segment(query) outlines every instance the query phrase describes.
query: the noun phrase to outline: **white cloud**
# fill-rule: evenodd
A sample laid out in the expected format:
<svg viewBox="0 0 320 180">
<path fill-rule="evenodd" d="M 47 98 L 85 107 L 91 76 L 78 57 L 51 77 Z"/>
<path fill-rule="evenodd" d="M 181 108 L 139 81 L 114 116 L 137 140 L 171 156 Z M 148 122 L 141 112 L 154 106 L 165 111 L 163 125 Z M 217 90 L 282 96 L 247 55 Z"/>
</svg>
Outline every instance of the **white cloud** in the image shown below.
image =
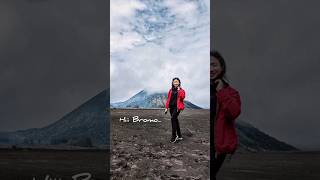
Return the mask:
<svg viewBox="0 0 320 180">
<path fill-rule="evenodd" d="M 209 1 L 190 1 L 178 0 L 176 1 L 169 0 L 165 1 L 131 1 L 140 5 L 132 5 L 120 15 L 110 15 L 113 18 L 126 20 L 111 25 L 114 32 L 111 33 L 111 98 L 111 102 L 121 101 L 127 99 L 142 89 L 146 89 L 152 92 L 156 91 L 167 92 L 171 84 L 171 79 L 176 76 L 181 79 L 182 85 L 187 94 L 186 99 L 198 105 L 208 108 L 210 103 L 209 80 L 209 50 L 210 42 Z M 111 10 L 111 13 L 117 13 L 117 10 Z M 119 33 L 126 29 L 125 33 Z M 118 4 L 117 7 L 122 6 Z"/>
<path fill-rule="evenodd" d="M 147 7 L 144 4 L 137 0 L 112 0 L 110 3 L 110 49 L 111 53 L 117 51 L 121 51 L 132 48 L 136 43 L 141 43 L 143 40 L 141 36 L 137 33 L 132 31 L 132 27 L 131 24 L 137 10 L 141 10 Z"/>
<path fill-rule="evenodd" d="M 193 1 L 175 0 L 165 0 L 164 3 L 168 8 L 170 8 L 171 13 L 181 20 L 185 20 L 185 24 L 186 22 L 188 23 L 193 22 L 190 20 L 194 20 L 195 17 L 196 19 L 197 9 L 197 1 Z"/>
</svg>

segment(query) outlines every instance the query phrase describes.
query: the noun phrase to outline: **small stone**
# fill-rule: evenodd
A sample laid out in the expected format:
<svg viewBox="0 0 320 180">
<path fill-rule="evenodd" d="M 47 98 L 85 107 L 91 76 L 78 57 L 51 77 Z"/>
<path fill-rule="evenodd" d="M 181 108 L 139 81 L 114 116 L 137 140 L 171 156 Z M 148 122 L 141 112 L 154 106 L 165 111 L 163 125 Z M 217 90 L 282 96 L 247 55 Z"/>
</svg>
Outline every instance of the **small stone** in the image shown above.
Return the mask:
<svg viewBox="0 0 320 180">
<path fill-rule="evenodd" d="M 188 128 L 187 127 L 185 134 L 185 135 L 189 137 L 193 136 L 194 132 L 195 131 L 193 131 Z"/>
<path fill-rule="evenodd" d="M 173 154 L 170 156 L 177 158 L 178 157 L 182 157 L 183 155 L 179 153 L 175 154 Z"/>
<path fill-rule="evenodd" d="M 188 171 L 185 169 L 179 168 L 181 169 L 175 169 L 172 171 L 184 172 Z"/>
<path fill-rule="evenodd" d="M 175 164 L 182 166 L 183 165 L 183 161 L 175 159 L 173 160 Z"/>
</svg>

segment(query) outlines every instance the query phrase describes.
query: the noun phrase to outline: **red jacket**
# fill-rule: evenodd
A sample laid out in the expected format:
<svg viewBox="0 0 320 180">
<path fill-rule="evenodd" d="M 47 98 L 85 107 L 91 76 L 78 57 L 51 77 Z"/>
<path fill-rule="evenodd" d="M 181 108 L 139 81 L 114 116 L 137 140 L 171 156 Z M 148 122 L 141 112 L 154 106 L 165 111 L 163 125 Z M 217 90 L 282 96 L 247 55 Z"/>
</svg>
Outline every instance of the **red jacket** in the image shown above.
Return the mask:
<svg viewBox="0 0 320 180">
<path fill-rule="evenodd" d="M 217 108 L 215 120 L 215 140 L 214 138 L 215 144 L 215 149 L 217 153 L 222 153 L 233 154 L 238 146 L 238 136 L 236 130 L 235 123 L 235 119 L 240 115 L 241 111 L 241 103 L 240 96 L 237 90 L 233 89 L 230 85 L 228 85 L 217 92 L 216 91 L 217 101 Z"/>
<path fill-rule="evenodd" d="M 177 109 L 179 110 L 183 110 L 185 108 L 184 101 L 185 96 L 185 92 L 180 86 L 180 90 L 178 90 L 177 101 Z M 171 90 L 172 92 L 171 87 L 168 92 L 168 97 L 166 101 L 166 105 L 165 103 L 166 108 L 169 108 L 169 104 L 171 96 Z"/>
</svg>

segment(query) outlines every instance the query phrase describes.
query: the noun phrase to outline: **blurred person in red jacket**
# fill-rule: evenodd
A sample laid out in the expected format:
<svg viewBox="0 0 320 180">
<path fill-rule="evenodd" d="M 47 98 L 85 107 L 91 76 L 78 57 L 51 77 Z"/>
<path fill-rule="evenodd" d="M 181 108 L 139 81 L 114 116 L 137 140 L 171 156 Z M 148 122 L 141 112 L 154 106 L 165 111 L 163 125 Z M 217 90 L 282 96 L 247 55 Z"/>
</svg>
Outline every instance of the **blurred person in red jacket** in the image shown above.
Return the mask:
<svg viewBox="0 0 320 180">
<path fill-rule="evenodd" d="M 215 180 L 216 175 L 223 163 L 225 159 L 227 154 L 234 154 L 237 148 L 238 144 L 238 136 L 236 130 L 235 122 L 236 118 L 240 115 L 241 111 L 241 101 L 239 93 L 237 90 L 230 86 L 225 76 L 226 72 L 226 64 L 221 54 L 216 51 L 212 51 L 214 52 L 210 52 L 210 74 L 211 104 L 210 108 L 214 108 L 210 112 L 213 121 L 214 139 L 214 150 L 212 155 L 214 155 L 211 161 L 212 168 L 214 174 L 212 175 Z"/>
<path fill-rule="evenodd" d="M 172 131 L 172 135 L 170 141 L 171 143 L 175 143 L 177 140 L 181 140 L 183 139 L 181 133 L 179 124 L 178 117 L 180 113 L 184 108 L 185 107 L 184 103 L 185 93 L 184 89 L 181 88 L 181 82 L 179 78 L 177 77 L 176 77 L 172 79 L 172 83 L 171 87 L 168 92 L 168 98 L 167 98 L 165 106 L 166 106 L 165 113 L 167 113 L 168 109 L 169 109 L 171 117 Z"/>
</svg>

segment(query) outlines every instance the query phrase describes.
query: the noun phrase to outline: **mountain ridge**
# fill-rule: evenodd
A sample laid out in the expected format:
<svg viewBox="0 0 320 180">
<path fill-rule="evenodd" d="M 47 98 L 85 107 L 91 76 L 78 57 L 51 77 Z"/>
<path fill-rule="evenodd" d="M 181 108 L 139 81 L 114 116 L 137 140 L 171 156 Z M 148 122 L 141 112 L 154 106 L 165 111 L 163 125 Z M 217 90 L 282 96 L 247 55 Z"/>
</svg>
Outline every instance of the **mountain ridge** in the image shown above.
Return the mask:
<svg viewBox="0 0 320 180">
<path fill-rule="evenodd" d="M 110 103 L 110 107 L 113 108 L 164 108 L 167 97 L 167 93 L 163 92 L 159 92 L 151 93 L 145 90 L 141 90 L 130 98 L 128 100 L 120 102 Z M 184 100 L 185 108 L 199 109 L 203 109 L 201 107 L 194 104 L 187 100 Z"/>
</svg>

